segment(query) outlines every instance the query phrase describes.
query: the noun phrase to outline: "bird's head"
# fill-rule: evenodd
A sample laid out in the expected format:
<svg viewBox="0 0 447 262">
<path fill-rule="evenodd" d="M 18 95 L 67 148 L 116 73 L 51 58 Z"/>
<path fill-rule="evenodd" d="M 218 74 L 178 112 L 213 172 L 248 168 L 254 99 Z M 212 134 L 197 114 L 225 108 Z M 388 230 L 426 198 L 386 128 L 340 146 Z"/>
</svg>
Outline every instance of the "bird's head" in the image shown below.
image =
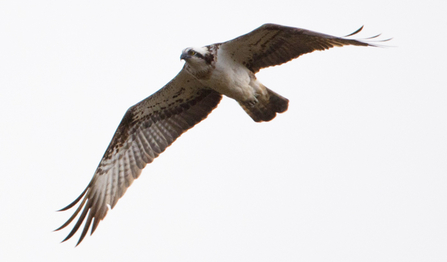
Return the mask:
<svg viewBox="0 0 447 262">
<path fill-rule="evenodd" d="M 185 61 L 187 70 L 194 75 L 198 76 L 203 74 L 211 69 L 214 61 L 214 56 L 210 50 L 206 47 L 190 47 L 183 50 L 180 59 Z"/>
<path fill-rule="evenodd" d="M 205 60 L 205 57 L 210 54 L 209 50 L 205 47 L 188 47 L 183 50 L 180 59 L 186 60 L 185 61 L 187 62 L 197 59 Z"/>
</svg>

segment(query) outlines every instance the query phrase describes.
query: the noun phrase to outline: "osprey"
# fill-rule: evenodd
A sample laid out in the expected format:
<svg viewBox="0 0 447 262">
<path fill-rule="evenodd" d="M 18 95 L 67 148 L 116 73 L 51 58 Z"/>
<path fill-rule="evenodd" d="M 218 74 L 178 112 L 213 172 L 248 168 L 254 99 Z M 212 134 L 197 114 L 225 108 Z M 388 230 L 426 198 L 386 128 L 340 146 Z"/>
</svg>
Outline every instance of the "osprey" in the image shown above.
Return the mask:
<svg viewBox="0 0 447 262">
<path fill-rule="evenodd" d="M 204 119 L 219 103 L 223 95 L 236 100 L 250 117 L 256 122 L 269 121 L 275 118 L 276 114 L 286 112 L 289 100 L 264 86 L 254 75 L 261 69 L 281 64 L 316 50 L 323 50 L 338 46 L 350 45 L 361 46 L 375 46 L 364 41 L 336 37 L 307 30 L 266 23 L 253 31 L 229 41 L 201 47 L 184 49 L 180 58 L 185 61 L 185 65 L 178 75 L 157 92 L 128 109 L 117 129 L 92 179 L 86 188 L 76 200 L 60 211 L 68 210 L 81 201 L 73 215 L 58 230 L 66 227 L 80 214 L 79 218 L 71 231 L 63 241 L 70 239 L 77 231 L 85 219 L 85 224 L 77 245 L 83 240 L 90 226 L 92 226 L 91 234 L 95 231 L 100 221 L 104 219 L 109 208 L 113 208 L 145 166 L 150 163 L 183 133 Z M 361 31 L 362 27 L 346 37 L 351 36 Z"/>
</svg>

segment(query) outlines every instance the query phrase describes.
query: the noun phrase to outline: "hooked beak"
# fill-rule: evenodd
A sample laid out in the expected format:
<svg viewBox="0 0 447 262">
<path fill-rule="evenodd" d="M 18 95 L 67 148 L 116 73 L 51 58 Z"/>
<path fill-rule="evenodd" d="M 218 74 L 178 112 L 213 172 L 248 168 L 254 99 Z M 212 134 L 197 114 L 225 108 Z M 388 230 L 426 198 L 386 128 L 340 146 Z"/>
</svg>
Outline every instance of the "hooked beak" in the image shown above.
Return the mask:
<svg viewBox="0 0 447 262">
<path fill-rule="evenodd" d="M 182 52 L 181 57 L 180 55 L 180 60 L 186 60 L 191 57 L 191 56 L 186 53 L 188 52 Z"/>
</svg>

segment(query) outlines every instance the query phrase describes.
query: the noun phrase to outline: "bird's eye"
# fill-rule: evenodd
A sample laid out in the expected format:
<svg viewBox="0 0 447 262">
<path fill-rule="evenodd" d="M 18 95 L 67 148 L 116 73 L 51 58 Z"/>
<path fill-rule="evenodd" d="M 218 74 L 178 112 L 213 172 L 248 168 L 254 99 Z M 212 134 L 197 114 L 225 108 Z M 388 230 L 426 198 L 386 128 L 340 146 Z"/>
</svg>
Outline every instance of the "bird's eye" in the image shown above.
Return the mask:
<svg viewBox="0 0 447 262">
<path fill-rule="evenodd" d="M 189 55 L 193 56 L 197 53 L 195 51 L 191 50 L 188 51 Z"/>
</svg>

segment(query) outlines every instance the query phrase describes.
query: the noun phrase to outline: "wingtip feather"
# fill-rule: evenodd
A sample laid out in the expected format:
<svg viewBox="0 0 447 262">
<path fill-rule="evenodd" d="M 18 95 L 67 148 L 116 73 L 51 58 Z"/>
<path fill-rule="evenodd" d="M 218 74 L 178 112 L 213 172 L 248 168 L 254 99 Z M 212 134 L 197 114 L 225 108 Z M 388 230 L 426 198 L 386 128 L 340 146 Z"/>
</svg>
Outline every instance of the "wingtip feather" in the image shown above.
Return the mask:
<svg viewBox="0 0 447 262">
<path fill-rule="evenodd" d="M 87 186 L 83 192 L 71 203 L 65 207 L 59 210 L 56 211 L 58 212 L 65 211 L 71 208 L 77 204 L 83 197 L 86 193 L 89 188 L 89 186 Z"/>
<path fill-rule="evenodd" d="M 364 27 L 364 25 L 361 26 L 361 27 L 352 33 L 349 34 L 343 37 L 349 37 L 354 35 L 360 32 Z"/>
</svg>

